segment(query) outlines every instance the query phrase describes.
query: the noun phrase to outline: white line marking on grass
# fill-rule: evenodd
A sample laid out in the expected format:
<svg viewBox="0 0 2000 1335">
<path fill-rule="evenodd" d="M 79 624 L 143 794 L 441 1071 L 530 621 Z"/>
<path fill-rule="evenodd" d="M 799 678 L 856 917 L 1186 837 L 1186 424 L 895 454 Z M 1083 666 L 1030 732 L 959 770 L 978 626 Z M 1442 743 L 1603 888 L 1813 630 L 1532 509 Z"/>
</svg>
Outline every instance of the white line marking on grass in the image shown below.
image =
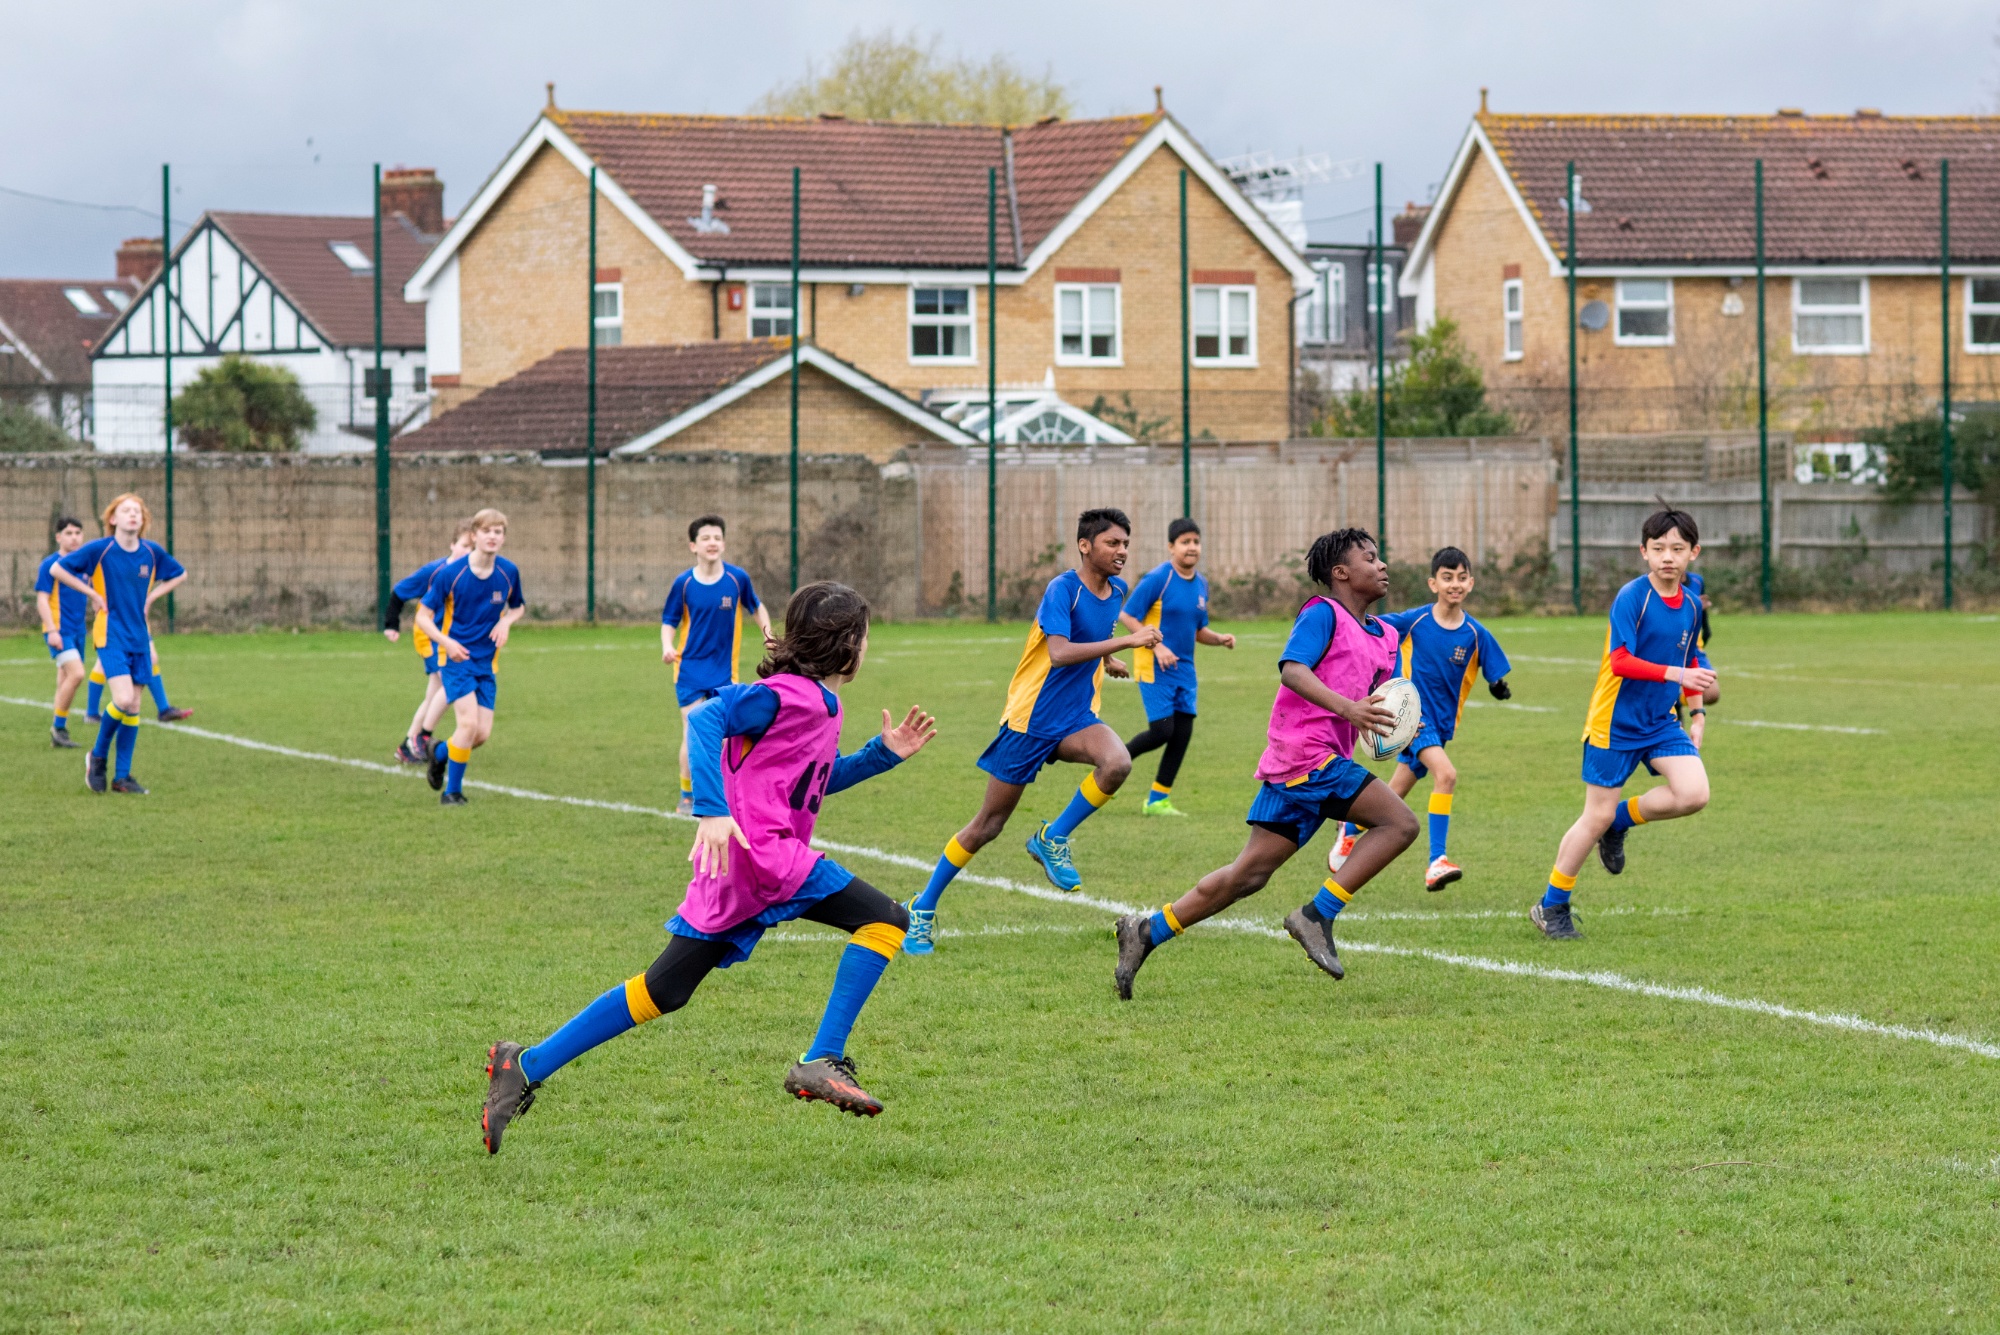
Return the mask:
<svg viewBox="0 0 2000 1335">
<path fill-rule="evenodd" d="M 1820 725 L 1711 716 L 1711 721 L 1746 727 L 1802 731 L 1827 732 L 1854 735 L 1885 735 L 1884 730 L 1875 728 L 1832 725 Z"/>
<path fill-rule="evenodd" d="M 1340 915 L 1340 922 L 1367 921 L 1405 921 L 1420 922 L 1510 919 L 1522 916 L 1519 910 L 1451 911 L 1421 911 L 1347 910 Z M 1659 907 L 1645 909 L 1634 906 L 1592 908 L 1590 916 L 1631 916 L 1678 917 L 1691 916 L 1691 909 Z"/>
<path fill-rule="evenodd" d="M 1553 707 L 1527 705 L 1513 702 L 1485 701 L 1467 699 L 1465 703 L 1468 708 L 1497 708 L 1513 710 L 1521 712 L 1546 713 L 1553 713 L 1558 711 Z"/>
<path fill-rule="evenodd" d="M 1430 949 L 1349 940 L 1342 943 L 1348 951 L 1415 958 L 1491 974 L 1588 985 L 1651 998 L 1678 1001 L 1796 1021 L 1820 1027 L 1917 1042 L 2000 1060 L 2000 1045 L 1953 1033 L 1885 1024 L 1838 1012 L 1817 1012 L 1751 998 L 1735 998 L 1702 988 L 1653 984 L 1608 971 L 1577 971 Z M 326 763 L 383 774 L 416 776 L 402 767 L 302 750 L 179 724 L 162 726 L 162 731 L 196 736 L 271 754 Z M 1002 889 L 1037 899 L 1122 915 L 1146 911 L 1137 907 L 1080 893 L 1070 894 L 1005 878 L 962 872 L 956 880 Z M 626 803 L 550 794 L 503 785 L 467 780 L 467 786 L 524 799 L 614 812 L 687 820 L 673 812 Z M 867 846 L 815 839 L 816 847 L 866 859 L 928 873 L 934 862 Z M 1281 940 L 1288 936 L 1282 929 L 1251 918 L 1211 918 L 1213 928 Z M 42 709 L 49 707 L 44 701 L 0 695 L 0 703 Z"/>
</svg>

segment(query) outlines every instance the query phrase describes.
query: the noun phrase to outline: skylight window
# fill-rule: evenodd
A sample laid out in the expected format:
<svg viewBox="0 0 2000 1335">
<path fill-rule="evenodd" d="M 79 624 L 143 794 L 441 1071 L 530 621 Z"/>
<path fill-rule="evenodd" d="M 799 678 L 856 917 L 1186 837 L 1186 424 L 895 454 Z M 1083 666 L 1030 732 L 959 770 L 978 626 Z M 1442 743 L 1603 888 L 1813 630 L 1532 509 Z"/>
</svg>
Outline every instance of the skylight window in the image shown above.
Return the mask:
<svg viewBox="0 0 2000 1335">
<path fill-rule="evenodd" d="M 64 295 L 78 312 L 85 315 L 100 315 L 104 313 L 103 309 L 84 288 L 77 287 L 64 288 Z"/>
<path fill-rule="evenodd" d="M 329 241 L 328 246 L 337 258 L 353 273 L 360 274 L 372 272 L 373 266 L 370 259 L 359 247 L 348 241 Z"/>
<path fill-rule="evenodd" d="M 102 289 L 103 295 L 113 308 L 121 311 L 125 309 L 129 303 L 129 297 L 123 290 L 114 288 Z"/>
</svg>

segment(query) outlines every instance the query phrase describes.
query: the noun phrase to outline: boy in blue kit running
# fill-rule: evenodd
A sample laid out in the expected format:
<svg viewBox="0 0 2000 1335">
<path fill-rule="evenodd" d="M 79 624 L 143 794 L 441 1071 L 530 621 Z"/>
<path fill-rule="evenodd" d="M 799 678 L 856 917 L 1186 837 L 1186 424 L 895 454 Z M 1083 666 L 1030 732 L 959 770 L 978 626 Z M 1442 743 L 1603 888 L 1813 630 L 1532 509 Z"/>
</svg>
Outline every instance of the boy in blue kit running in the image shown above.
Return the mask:
<svg viewBox="0 0 2000 1335">
<path fill-rule="evenodd" d="M 1042 823 L 1027 841 L 1027 850 L 1057 889 L 1072 893 L 1082 886 L 1070 855 L 1069 835 L 1115 793 L 1130 773 L 1131 759 L 1117 734 L 1097 717 L 1102 676 L 1130 676 L 1128 667 L 1111 656 L 1128 649 L 1152 649 L 1162 641 L 1158 626 L 1143 626 L 1129 635 L 1113 636 L 1128 590 L 1121 576 L 1130 548 L 1130 521 L 1121 510 L 1091 509 L 1080 515 L 1076 536 L 1077 567 L 1056 576 L 1047 586 L 1010 685 L 999 732 L 976 763 L 989 775 L 982 806 L 971 822 L 949 841 L 925 889 L 910 905 L 911 924 L 904 950 L 915 955 L 932 953 L 935 911 L 944 890 L 978 850 L 999 836 L 1024 793 L 1044 766 L 1058 760 L 1093 766 L 1056 821 Z"/>
<path fill-rule="evenodd" d="M 1685 732 L 1675 719 L 1675 706 L 1683 695 L 1698 701 L 1716 682 L 1716 673 L 1697 664 L 1702 605 L 1684 581 L 1700 550 L 1696 521 L 1684 511 L 1665 507 L 1642 524 L 1641 552 L 1649 572 L 1625 585 L 1613 600 L 1602 662 L 1587 713 L 1582 774 L 1586 791 L 1583 813 L 1563 838 L 1542 901 L 1530 911 L 1531 920 L 1550 939 L 1579 938 L 1569 903 L 1580 870 L 1594 844 L 1606 871 L 1617 876 L 1625 867 L 1625 835 L 1634 825 L 1695 814 L 1708 804 L 1709 784 L 1699 752 L 1706 716 L 1697 711 Z M 1667 781 L 1634 798 L 1621 801 L 1622 786 L 1641 765 Z"/>
<path fill-rule="evenodd" d="M 422 663 L 426 678 L 426 691 L 406 734 L 393 756 L 403 764 L 426 764 L 431 758 L 433 731 L 446 706 L 436 647 L 418 627 L 412 631 L 413 646 Z M 406 602 L 422 599 L 438 569 L 471 551 L 472 520 L 459 520 L 447 556 L 426 563 L 394 585 L 383 612 L 381 631 L 392 644 L 399 639 L 402 610 Z"/>
<path fill-rule="evenodd" d="M 1201 553 L 1201 531 L 1191 518 L 1179 518 L 1171 522 L 1168 532 L 1170 558 L 1147 573 L 1134 588 L 1118 620 L 1133 632 L 1145 624 L 1158 628 L 1162 638 L 1157 648 L 1134 650 L 1132 674 L 1139 687 L 1149 727 L 1125 743 L 1132 759 L 1153 750 L 1165 748 L 1141 814 L 1155 816 L 1180 816 L 1169 796 L 1191 739 L 1198 698 L 1193 649 L 1198 642 L 1234 650 L 1236 637 L 1208 629 L 1208 582 L 1197 571 Z"/>
<path fill-rule="evenodd" d="M 1463 610 L 1475 581 L 1465 552 L 1448 546 L 1433 555 L 1428 583 L 1436 602 L 1380 618 L 1401 634 L 1397 673 L 1417 686 L 1422 710 L 1422 727 L 1402 754 L 1389 783 L 1398 797 L 1405 797 L 1427 772 L 1434 780 L 1428 805 L 1429 861 L 1425 875 L 1426 890 L 1437 891 L 1462 878 L 1462 870 L 1447 857 L 1447 844 L 1457 773 L 1446 754 L 1477 676 L 1484 677 L 1495 700 L 1509 700 L 1512 691 L 1504 679 L 1511 666 L 1493 635 Z M 1329 866 L 1337 872 L 1355 840 L 1355 826 L 1347 825 Z"/>
<path fill-rule="evenodd" d="M 186 571 L 163 546 L 144 538 L 151 514 L 139 496 L 127 493 L 113 499 L 102 518 L 110 535 L 82 545 L 50 568 L 54 579 L 87 597 L 93 607 L 103 611 L 97 660 L 105 667 L 110 703 L 104 707 L 98 737 L 86 762 L 86 784 L 93 793 L 145 794 L 148 790 L 130 775 L 140 718 L 141 693 L 152 676 L 153 649 L 146 616 L 152 604 L 185 581 Z M 107 786 L 106 768 L 115 747 L 116 770 Z"/>
<path fill-rule="evenodd" d="M 692 815 L 692 780 L 688 742 L 689 717 L 696 708 L 739 678 L 744 616 L 754 616 L 767 649 L 774 644 L 769 611 L 761 604 L 747 571 L 723 561 L 727 527 L 719 515 L 704 515 L 689 523 L 689 549 L 696 563 L 673 580 L 662 609 L 662 661 L 674 668 L 675 693 L 683 724 L 679 755 L 679 815 Z"/>
<path fill-rule="evenodd" d="M 444 756 L 433 746 L 427 776 L 433 789 L 441 789 L 440 805 L 463 805 L 467 801 L 462 791 L 464 771 L 472 751 L 490 739 L 497 697 L 494 659 L 507 642 L 512 626 L 526 612 L 521 582 L 516 565 L 498 555 L 506 539 L 506 515 L 489 507 L 472 516 L 472 551 L 439 567 L 425 594 L 417 618 L 418 631 L 437 643 L 444 697 L 455 709 L 455 727 Z"/>
<path fill-rule="evenodd" d="M 51 572 L 56 563 L 82 546 L 83 530 L 80 520 L 64 516 L 57 521 L 55 537 L 56 551 L 43 559 L 38 568 L 34 588 L 42 632 L 58 672 L 50 734 L 53 748 L 73 749 L 77 746 L 67 729 L 68 714 L 76 692 L 86 675 L 82 655 L 87 625 L 88 599 L 60 583 Z"/>
</svg>

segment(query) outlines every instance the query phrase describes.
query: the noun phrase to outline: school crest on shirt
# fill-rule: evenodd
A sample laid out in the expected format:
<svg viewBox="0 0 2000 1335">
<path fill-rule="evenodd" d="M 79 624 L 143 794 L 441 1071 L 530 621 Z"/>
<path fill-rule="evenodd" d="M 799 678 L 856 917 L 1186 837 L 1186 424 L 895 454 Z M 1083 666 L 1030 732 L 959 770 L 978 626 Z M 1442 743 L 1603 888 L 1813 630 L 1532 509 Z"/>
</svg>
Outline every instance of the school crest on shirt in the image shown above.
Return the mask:
<svg viewBox="0 0 2000 1335">
<path fill-rule="evenodd" d="M 1206 611 L 1207 605 L 1207 601 L 1205 595 L 1197 595 L 1196 604 L 1198 611 Z"/>
<path fill-rule="evenodd" d="M 721 610 L 731 610 L 734 605 L 734 600 L 732 596 L 728 595 L 723 595 L 720 600 L 719 606 Z"/>
<path fill-rule="evenodd" d="M 490 594 L 490 601 L 496 605 L 502 603 L 504 599 L 504 595 L 499 591 L 495 591 Z"/>
<path fill-rule="evenodd" d="M 1451 661 L 1454 665 L 1463 665 L 1466 660 L 1468 651 L 1465 646 L 1458 646 L 1453 649 Z"/>
<path fill-rule="evenodd" d="M 150 564 L 142 564 L 138 569 L 138 573 L 142 576 L 150 576 L 152 572 Z"/>
</svg>

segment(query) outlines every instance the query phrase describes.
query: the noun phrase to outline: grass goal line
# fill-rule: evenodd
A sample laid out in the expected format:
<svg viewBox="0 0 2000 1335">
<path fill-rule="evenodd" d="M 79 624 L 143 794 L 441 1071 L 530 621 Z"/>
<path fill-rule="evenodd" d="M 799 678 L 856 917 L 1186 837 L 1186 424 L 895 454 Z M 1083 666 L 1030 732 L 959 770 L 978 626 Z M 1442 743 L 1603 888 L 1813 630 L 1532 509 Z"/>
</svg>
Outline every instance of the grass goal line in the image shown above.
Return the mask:
<svg viewBox="0 0 2000 1335">
<path fill-rule="evenodd" d="M 1604 970 L 1571 970 L 1432 949 L 1348 940 L 1340 943 L 1347 951 L 1418 959 L 1495 975 L 1582 984 L 1649 998 L 1684 1002 L 1805 1023 L 1819 1027 L 1921 1043 L 2000 1060 L 2000 1045 L 1949 1032 L 1881 1023 L 1838 1012 L 1819 1012 L 1751 998 L 1732 997 L 1703 988 L 1656 984 Z M 181 723 L 161 726 L 163 732 L 200 737 L 254 751 L 399 777 L 417 777 L 404 767 L 263 742 Z M 1047 887 L 966 871 L 955 878 L 960 882 L 987 886 L 1049 902 L 1082 907 L 1119 915 L 1143 912 L 1140 907 L 1081 893 L 1067 894 Z M 468 779 L 465 786 L 526 800 L 674 820 L 693 820 L 671 811 L 629 803 L 556 794 Z M 816 839 L 815 847 L 928 874 L 934 862 L 863 845 Z M 1283 929 L 1249 918 L 1211 918 L 1208 927 L 1266 938 L 1286 939 Z M 0 695 L 0 703 L 46 710 L 48 701 Z"/>
</svg>

